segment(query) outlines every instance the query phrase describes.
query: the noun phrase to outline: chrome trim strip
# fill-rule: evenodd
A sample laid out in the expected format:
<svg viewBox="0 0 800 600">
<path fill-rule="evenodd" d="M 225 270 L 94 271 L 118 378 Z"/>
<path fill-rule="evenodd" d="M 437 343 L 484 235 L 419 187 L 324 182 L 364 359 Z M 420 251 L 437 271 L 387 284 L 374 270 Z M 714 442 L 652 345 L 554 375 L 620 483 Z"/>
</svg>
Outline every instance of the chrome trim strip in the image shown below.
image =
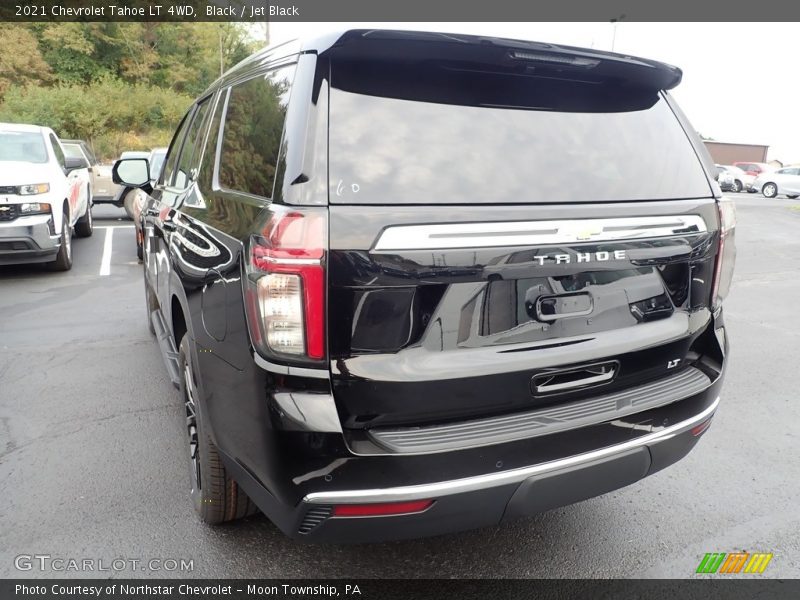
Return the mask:
<svg viewBox="0 0 800 600">
<path fill-rule="evenodd" d="M 311 259 L 289 258 L 277 258 L 268 256 L 258 257 L 265 260 L 269 263 L 273 264 L 288 265 L 320 265 L 321 263 L 320 259 Z"/>
<path fill-rule="evenodd" d="M 718 396 L 709 407 L 689 419 L 633 440 L 585 453 L 527 467 L 455 480 L 408 486 L 380 489 L 352 490 L 311 493 L 304 497 L 303 503 L 314 504 L 359 503 L 407 501 L 436 498 L 510 484 L 519 483 L 530 477 L 584 464 L 609 457 L 636 448 L 668 440 L 702 422 L 714 414 L 721 400 Z"/>
<path fill-rule="evenodd" d="M 665 216 L 512 222 L 481 222 L 391 226 L 382 231 L 371 252 L 385 252 L 409 250 L 426 250 L 551 245 L 664 237 L 685 234 L 705 233 L 708 227 L 700 215 Z"/>
<path fill-rule="evenodd" d="M 319 369 L 284 365 L 271 362 L 263 358 L 259 354 L 255 353 L 254 358 L 255 363 L 260 367 L 270 372 L 279 374 L 303 377 L 307 377 L 321 379 L 328 379 L 330 375 L 329 371 L 325 368 Z"/>
</svg>

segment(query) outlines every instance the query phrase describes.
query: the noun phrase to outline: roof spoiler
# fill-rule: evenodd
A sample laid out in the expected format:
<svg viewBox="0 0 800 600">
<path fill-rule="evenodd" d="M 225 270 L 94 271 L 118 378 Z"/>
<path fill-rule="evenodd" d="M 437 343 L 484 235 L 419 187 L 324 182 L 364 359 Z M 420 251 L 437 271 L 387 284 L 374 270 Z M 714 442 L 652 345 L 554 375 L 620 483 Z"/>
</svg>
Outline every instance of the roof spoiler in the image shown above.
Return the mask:
<svg viewBox="0 0 800 600">
<path fill-rule="evenodd" d="M 669 90 L 677 86 L 683 77 L 679 68 L 660 62 L 610 52 L 537 42 L 469 35 L 426 32 L 363 29 L 347 31 L 324 53 L 339 59 L 366 59 L 410 62 L 424 60 L 471 62 L 503 70 L 519 72 L 554 71 L 581 72 L 583 77 L 601 81 L 615 81 L 649 89 Z"/>
</svg>

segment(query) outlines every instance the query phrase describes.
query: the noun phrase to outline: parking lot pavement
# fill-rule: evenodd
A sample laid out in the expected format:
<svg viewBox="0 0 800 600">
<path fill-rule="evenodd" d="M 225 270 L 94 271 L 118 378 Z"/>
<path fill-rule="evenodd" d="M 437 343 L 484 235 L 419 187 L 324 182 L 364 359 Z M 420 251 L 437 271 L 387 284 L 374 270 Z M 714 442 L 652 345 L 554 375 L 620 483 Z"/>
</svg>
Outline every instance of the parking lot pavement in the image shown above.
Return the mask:
<svg viewBox="0 0 800 600">
<path fill-rule="evenodd" d="M 356 546 L 311 546 L 288 540 L 261 515 L 220 529 L 203 526 L 194 516 L 189 500 L 180 400 L 168 380 L 157 348 L 146 328 L 140 266 L 135 259 L 134 231 L 116 208 L 95 208 L 97 230 L 92 238 L 75 241 L 73 271 L 53 274 L 37 267 L 0 267 L 0 533 L 0 576 L 83 576 L 87 573 L 17 571 L 13 558 L 24 553 L 111 561 L 116 558 L 193 560 L 192 573 L 126 570 L 117 576 L 293 577 L 690 577 L 705 552 L 759 551 L 775 553 L 763 577 L 800 577 L 800 511 L 796 510 L 800 487 L 800 410 L 796 381 L 800 343 L 800 321 L 796 318 L 800 284 L 800 201 L 741 194 L 735 196 L 739 220 L 737 231 L 738 260 L 734 288 L 724 310 L 733 348 L 721 406 L 712 426 L 693 453 L 670 468 L 625 489 L 595 499 L 494 528 L 416 541 Z M 106 275 L 101 275 L 107 230 L 114 227 Z"/>
</svg>

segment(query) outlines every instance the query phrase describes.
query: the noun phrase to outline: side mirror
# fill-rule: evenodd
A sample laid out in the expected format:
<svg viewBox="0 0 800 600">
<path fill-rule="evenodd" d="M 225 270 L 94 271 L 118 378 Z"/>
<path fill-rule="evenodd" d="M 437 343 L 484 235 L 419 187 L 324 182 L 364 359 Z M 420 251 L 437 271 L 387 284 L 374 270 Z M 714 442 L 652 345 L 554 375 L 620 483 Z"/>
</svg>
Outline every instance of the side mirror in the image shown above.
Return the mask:
<svg viewBox="0 0 800 600">
<path fill-rule="evenodd" d="M 72 157 L 65 157 L 64 168 L 67 173 L 68 172 L 78 169 L 87 168 L 89 167 L 88 162 L 84 158 Z"/>
<path fill-rule="evenodd" d="M 140 188 L 150 183 L 149 164 L 147 158 L 133 158 L 129 159 L 123 159 L 116 161 L 112 169 L 112 179 L 114 183 L 123 185 L 134 188 Z"/>
</svg>

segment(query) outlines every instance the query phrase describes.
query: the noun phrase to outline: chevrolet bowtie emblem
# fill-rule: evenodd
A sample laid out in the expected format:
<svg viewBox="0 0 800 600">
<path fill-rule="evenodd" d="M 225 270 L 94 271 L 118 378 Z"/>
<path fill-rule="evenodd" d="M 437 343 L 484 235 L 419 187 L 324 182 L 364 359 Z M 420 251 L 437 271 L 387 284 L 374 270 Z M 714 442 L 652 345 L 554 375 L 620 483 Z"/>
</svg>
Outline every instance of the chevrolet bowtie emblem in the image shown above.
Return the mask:
<svg viewBox="0 0 800 600">
<path fill-rule="evenodd" d="M 601 233 L 601 228 L 596 228 L 594 229 L 584 229 L 576 231 L 575 236 L 576 240 L 583 241 L 591 239 L 592 237 Z"/>
<path fill-rule="evenodd" d="M 6 212 L 7 211 L 11 210 L 11 207 L 9 206 L 0 206 L 0 211 Z"/>
</svg>

